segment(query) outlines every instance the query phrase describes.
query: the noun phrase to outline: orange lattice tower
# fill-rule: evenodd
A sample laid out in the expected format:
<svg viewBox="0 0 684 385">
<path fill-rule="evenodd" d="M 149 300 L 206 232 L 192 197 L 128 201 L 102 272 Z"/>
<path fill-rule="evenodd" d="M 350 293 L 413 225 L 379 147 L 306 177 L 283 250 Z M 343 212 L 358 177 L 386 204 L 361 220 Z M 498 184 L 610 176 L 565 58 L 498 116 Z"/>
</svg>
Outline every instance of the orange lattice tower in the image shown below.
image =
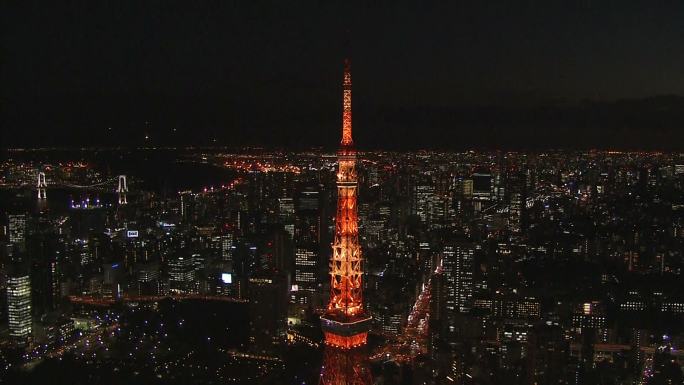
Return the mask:
<svg viewBox="0 0 684 385">
<path fill-rule="evenodd" d="M 333 385 L 352 384 L 370 384 L 371 378 L 367 362 L 367 354 L 362 350 L 366 343 L 371 319 L 364 310 L 362 294 L 362 257 L 358 234 L 357 195 L 358 184 L 356 165 L 356 153 L 353 147 L 351 101 L 351 74 L 350 61 L 346 59 L 344 70 L 343 95 L 343 121 L 341 145 L 338 154 L 337 190 L 338 196 L 335 223 L 335 234 L 330 263 L 330 273 L 331 285 L 330 300 L 325 314 L 321 318 L 326 347 L 320 383 Z"/>
</svg>

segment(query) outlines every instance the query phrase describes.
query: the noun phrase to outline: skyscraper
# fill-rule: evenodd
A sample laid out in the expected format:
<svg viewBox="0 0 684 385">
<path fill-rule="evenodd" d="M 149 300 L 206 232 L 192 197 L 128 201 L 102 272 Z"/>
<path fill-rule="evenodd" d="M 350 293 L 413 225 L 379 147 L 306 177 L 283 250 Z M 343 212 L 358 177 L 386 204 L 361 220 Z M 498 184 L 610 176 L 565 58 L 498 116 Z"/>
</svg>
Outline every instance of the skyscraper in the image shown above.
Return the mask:
<svg viewBox="0 0 684 385">
<path fill-rule="evenodd" d="M 445 282 L 446 298 L 446 303 L 447 313 L 457 312 L 466 313 L 470 311 L 473 288 L 473 263 L 474 249 L 472 245 L 466 243 L 446 244 L 443 249 L 443 271 Z"/>
<path fill-rule="evenodd" d="M 293 199 L 285 197 L 287 198 L 279 198 L 278 203 L 278 212 L 280 219 L 284 226 L 285 231 L 292 237 L 294 236 L 294 219 L 295 207 Z"/>
<path fill-rule="evenodd" d="M 33 313 L 37 316 L 48 313 L 56 309 L 60 299 L 60 274 L 62 254 L 61 251 L 62 245 L 59 237 L 53 231 L 35 231 L 26 238 L 26 255 L 30 257 L 27 263 L 29 263 L 30 279 L 32 290 L 32 301 Z"/>
<path fill-rule="evenodd" d="M 430 179 L 426 179 L 415 184 L 412 189 L 411 210 L 412 214 L 417 215 L 421 222 L 427 224 L 430 220 L 431 209 L 434 202 L 435 194 L 435 188 Z"/>
<path fill-rule="evenodd" d="M 25 246 L 26 233 L 27 223 L 25 214 L 12 214 L 8 215 L 9 229 L 9 242 L 14 245 L 21 248 Z"/>
<path fill-rule="evenodd" d="M 320 265 L 319 261 L 320 249 L 321 221 L 319 192 L 311 189 L 307 189 L 298 194 L 295 207 L 295 223 L 294 227 L 295 241 L 295 271 L 293 284 L 296 290 L 292 292 L 291 302 L 298 305 L 309 306 L 313 295 L 318 289 Z"/>
<path fill-rule="evenodd" d="M 510 199 L 509 222 L 510 229 L 514 232 L 520 232 L 524 224 L 524 213 L 526 209 L 526 174 L 522 172 L 512 174 L 510 182 Z"/>
<path fill-rule="evenodd" d="M 28 275 L 19 275 L 8 277 L 7 294 L 9 330 L 10 336 L 23 343 L 26 342 L 31 335 L 32 331 L 31 304 L 31 292 L 30 279 Z"/>
<path fill-rule="evenodd" d="M 286 337 L 287 319 L 287 280 L 285 275 L 281 273 L 271 273 L 264 277 L 249 277 L 249 297 L 250 331 L 249 340 L 253 349 L 260 353 L 269 353 L 277 346 L 284 343 Z"/>
<path fill-rule="evenodd" d="M 180 256 L 179 258 L 172 259 L 168 262 L 169 280 L 169 286 L 172 293 L 182 294 L 195 293 L 196 291 L 194 286 L 195 276 L 195 268 L 193 258 Z"/>
<path fill-rule="evenodd" d="M 157 263 L 139 264 L 137 277 L 138 291 L 138 295 L 159 295 L 159 285 L 160 271 L 159 267 Z"/>
</svg>

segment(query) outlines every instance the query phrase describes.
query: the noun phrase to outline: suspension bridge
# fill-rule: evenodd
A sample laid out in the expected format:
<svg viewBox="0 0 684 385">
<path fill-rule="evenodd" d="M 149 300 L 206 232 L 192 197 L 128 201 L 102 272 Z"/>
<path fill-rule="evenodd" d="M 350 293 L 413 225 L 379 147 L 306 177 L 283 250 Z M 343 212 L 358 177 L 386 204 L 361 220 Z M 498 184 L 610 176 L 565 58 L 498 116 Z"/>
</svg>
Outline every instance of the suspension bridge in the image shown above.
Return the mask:
<svg viewBox="0 0 684 385">
<path fill-rule="evenodd" d="M 108 178 L 103 180 L 88 184 L 77 184 L 62 180 L 52 180 L 48 183 L 45 172 L 37 172 L 37 182 L 35 186 L 38 200 L 43 201 L 47 199 L 47 192 L 48 188 L 65 188 L 89 191 L 112 192 L 116 192 L 118 195 L 118 202 L 121 206 L 127 204 L 127 196 L 128 190 L 126 175 L 120 175 Z"/>
</svg>

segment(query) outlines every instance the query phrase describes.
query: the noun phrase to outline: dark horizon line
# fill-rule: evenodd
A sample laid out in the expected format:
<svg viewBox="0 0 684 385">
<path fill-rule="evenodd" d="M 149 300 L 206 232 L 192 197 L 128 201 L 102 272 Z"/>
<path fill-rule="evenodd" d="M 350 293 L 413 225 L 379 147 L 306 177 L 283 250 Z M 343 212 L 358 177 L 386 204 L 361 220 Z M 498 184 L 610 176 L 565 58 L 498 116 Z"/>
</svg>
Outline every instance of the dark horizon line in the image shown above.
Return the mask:
<svg viewBox="0 0 684 385">
<path fill-rule="evenodd" d="M 297 153 L 315 152 L 326 153 L 333 153 L 339 151 L 339 146 L 302 146 L 294 148 L 289 148 L 282 146 L 265 144 L 227 145 L 172 145 L 148 146 L 130 145 L 108 146 L 49 146 L 27 147 L 0 147 L 0 151 L 8 153 L 52 152 L 95 151 L 109 152 L 122 151 L 171 151 L 175 150 L 188 151 L 202 150 L 211 151 L 230 151 L 243 152 L 248 150 L 270 152 Z M 684 149 L 650 148 L 626 147 L 570 146 L 566 147 L 550 146 L 531 146 L 526 148 L 493 146 L 468 146 L 460 148 L 430 147 L 398 148 L 398 146 L 383 148 L 377 147 L 373 148 L 354 146 L 355 150 L 359 152 L 417 153 L 428 152 L 462 153 L 473 152 L 537 153 L 571 152 L 604 153 L 616 152 L 633 153 L 667 153 L 672 154 L 680 152 L 684 153 Z"/>
<path fill-rule="evenodd" d="M 406 150 L 437 149 L 453 151 L 472 149 L 532 150 L 561 148 L 565 149 L 680 150 L 684 135 L 680 130 L 684 117 L 684 96 L 670 94 L 637 99 L 619 99 L 612 102 L 598 102 L 560 103 L 530 106 L 512 105 L 505 106 L 483 105 L 479 107 L 423 105 L 414 104 L 408 107 L 358 104 L 354 112 L 354 135 L 358 149 L 381 150 Z M 117 147 L 126 148 L 149 147 L 246 147 L 287 148 L 297 150 L 317 147 L 335 149 L 338 144 L 341 127 L 341 112 L 336 105 L 329 104 L 314 112 L 287 110 L 282 114 L 263 114 L 253 106 L 234 106 L 235 110 L 203 115 L 192 108 L 176 118 L 160 112 L 132 115 L 100 124 L 84 123 L 100 115 L 97 111 L 93 117 L 82 116 L 80 123 L 68 124 L 69 119 L 45 119 L 27 124 L 29 128 L 5 118 L 1 148 L 96 148 Z M 193 112 L 200 114 L 196 122 Z"/>
</svg>

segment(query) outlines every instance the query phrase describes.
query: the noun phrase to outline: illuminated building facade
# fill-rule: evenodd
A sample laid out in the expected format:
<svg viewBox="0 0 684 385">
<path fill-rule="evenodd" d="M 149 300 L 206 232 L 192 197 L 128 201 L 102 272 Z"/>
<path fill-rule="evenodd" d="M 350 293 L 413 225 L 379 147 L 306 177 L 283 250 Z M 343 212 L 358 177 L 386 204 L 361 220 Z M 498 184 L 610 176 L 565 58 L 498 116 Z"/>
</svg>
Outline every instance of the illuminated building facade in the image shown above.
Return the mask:
<svg viewBox="0 0 684 385">
<path fill-rule="evenodd" d="M 471 244 L 465 243 L 456 243 L 443 246 L 443 270 L 445 278 L 446 298 L 446 307 L 449 312 L 469 313 L 471 307 L 473 288 L 473 270 L 474 248 Z"/>
<path fill-rule="evenodd" d="M 309 306 L 312 302 L 313 295 L 317 292 L 319 284 L 319 276 L 321 264 L 320 259 L 320 240 L 321 232 L 320 195 L 318 191 L 312 189 L 308 189 L 300 193 L 294 204 L 294 224 L 293 228 L 295 237 L 295 261 L 294 265 L 295 271 L 293 285 L 293 289 L 290 300 L 297 308 Z"/>
<path fill-rule="evenodd" d="M 13 245 L 24 249 L 25 245 L 27 222 L 25 214 L 15 214 L 8 216 L 9 228 L 9 242 Z"/>
<path fill-rule="evenodd" d="M 138 269 L 137 279 L 138 287 L 138 295 L 159 295 L 160 272 L 159 265 L 152 263 L 147 264 L 142 264 Z"/>
<path fill-rule="evenodd" d="M 187 294 L 196 292 L 194 287 L 195 275 L 195 268 L 193 258 L 181 257 L 183 256 L 170 260 L 168 264 L 169 278 L 169 285 L 172 293 L 181 294 Z"/>
<path fill-rule="evenodd" d="M 330 264 L 330 300 L 325 314 L 321 318 L 326 347 L 321 376 L 321 384 L 371 384 L 371 376 L 367 361 L 367 355 L 363 349 L 366 344 L 371 319 L 364 310 L 362 295 L 362 259 L 358 231 L 357 193 L 358 185 L 356 162 L 356 155 L 353 145 L 351 119 L 351 82 L 350 61 L 345 61 L 343 89 L 343 121 L 341 147 L 338 152 L 337 190 L 338 194 L 335 222 L 335 233 Z"/>
<path fill-rule="evenodd" d="M 7 288 L 8 317 L 9 331 L 10 336 L 21 342 L 26 342 L 31 335 L 32 331 L 31 304 L 31 290 L 30 279 L 28 275 L 21 275 L 19 276 L 8 277 Z"/>
</svg>

